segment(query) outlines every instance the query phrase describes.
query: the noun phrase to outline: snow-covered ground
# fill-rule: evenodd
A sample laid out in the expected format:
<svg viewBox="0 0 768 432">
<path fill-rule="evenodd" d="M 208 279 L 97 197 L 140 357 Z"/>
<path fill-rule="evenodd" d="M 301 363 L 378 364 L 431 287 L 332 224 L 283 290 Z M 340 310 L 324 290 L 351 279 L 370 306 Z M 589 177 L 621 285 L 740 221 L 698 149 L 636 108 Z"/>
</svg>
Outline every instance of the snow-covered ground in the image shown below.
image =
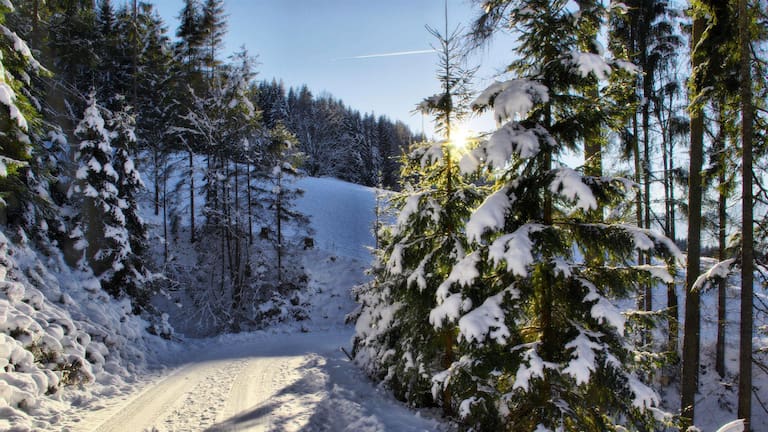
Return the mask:
<svg viewBox="0 0 768 432">
<path fill-rule="evenodd" d="M 345 317 L 355 306 L 349 289 L 366 280 L 365 270 L 370 263 L 371 229 L 375 196 L 374 190 L 331 179 L 303 179 L 299 185 L 307 191 L 298 208 L 312 216 L 317 247 L 303 259 L 310 278 L 309 289 L 310 316 L 308 320 L 283 324 L 264 331 L 221 336 L 207 339 L 191 339 L 157 354 L 155 370 L 113 396 L 63 408 L 57 417 L 46 423 L 38 423 L 35 430 L 88 431 L 231 431 L 430 431 L 449 430 L 450 426 L 435 417 L 409 409 L 393 399 L 386 390 L 377 388 L 342 352 L 342 346 L 349 350 L 354 327 L 344 323 Z"/>
<path fill-rule="evenodd" d="M 312 304 L 317 305 L 308 321 L 286 324 L 266 331 L 189 341 L 184 352 L 175 354 L 176 360 L 166 359 L 171 368 L 127 395 L 101 401 L 101 406 L 69 411 L 55 429 L 73 431 L 193 431 L 197 430 L 220 431 L 422 431 L 445 430 L 446 426 L 437 420 L 423 417 L 394 400 L 384 391 L 376 388 L 342 353 L 340 347 L 348 348 L 353 329 L 342 321 L 353 305 L 349 293 L 350 286 L 363 278 L 363 265 L 352 259 L 316 251 L 306 258 L 312 271 Z"/>
</svg>

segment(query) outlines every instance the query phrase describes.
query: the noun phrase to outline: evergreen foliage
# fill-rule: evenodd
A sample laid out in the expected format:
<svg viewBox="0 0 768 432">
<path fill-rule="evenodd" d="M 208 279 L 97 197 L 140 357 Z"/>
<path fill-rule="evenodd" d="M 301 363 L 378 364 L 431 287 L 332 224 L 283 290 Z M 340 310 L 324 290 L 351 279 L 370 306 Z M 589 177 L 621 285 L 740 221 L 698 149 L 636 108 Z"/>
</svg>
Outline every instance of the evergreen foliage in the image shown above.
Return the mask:
<svg viewBox="0 0 768 432">
<path fill-rule="evenodd" d="M 262 110 L 265 128 L 273 128 L 280 122 L 298 139 L 298 148 L 305 156 L 302 168 L 310 176 L 330 176 L 372 187 L 380 183 L 386 188 L 396 190 L 399 186 L 400 158 L 411 143 L 420 138 L 413 134 L 406 125 L 399 121 L 395 122 L 383 116 L 377 118 L 370 114 L 363 115 L 328 95 L 314 97 L 307 87 L 285 89 L 281 81 L 260 82 L 258 96 L 255 102 Z"/>
<path fill-rule="evenodd" d="M 32 157 L 32 151 L 36 146 L 40 125 L 40 117 L 36 106 L 38 102 L 32 93 L 30 86 L 30 77 L 43 75 L 47 73 L 34 57 L 27 43 L 12 29 L 8 27 L 7 16 L 13 11 L 10 3 L 0 4 L 0 82 L 0 131 L 0 198 L 1 216 L 4 222 L 23 222 L 21 216 L 27 204 L 32 198 L 26 179 L 33 175 L 27 167 Z"/>
<path fill-rule="evenodd" d="M 78 265 L 83 269 L 90 268 L 101 281 L 104 289 L 116 298 L 128 294 L 133 300 L 137 311 L 149 305 L 149 294 L 145 285 L 145 272 L 139 254 L 144 247 L 146 229 L 137 213 L 136 194 L 142 185 L 127 148 L 135 139 L 129 114 L 120 112 L 112 121 L 105 120 L 93 91 L 82 119 L 75 131 L 76 137 L 80 140 L 75 157 L 78 163 L 75 180 L 69 192 L 75 208 L 79 209 L 73 220 L 73 233 L 82 233 L 82 237 L 77 236 L 74 249 L 83 252 Z M 113 146 L 114 142 L 119 147 L 116 152 Z"/>
</svg>

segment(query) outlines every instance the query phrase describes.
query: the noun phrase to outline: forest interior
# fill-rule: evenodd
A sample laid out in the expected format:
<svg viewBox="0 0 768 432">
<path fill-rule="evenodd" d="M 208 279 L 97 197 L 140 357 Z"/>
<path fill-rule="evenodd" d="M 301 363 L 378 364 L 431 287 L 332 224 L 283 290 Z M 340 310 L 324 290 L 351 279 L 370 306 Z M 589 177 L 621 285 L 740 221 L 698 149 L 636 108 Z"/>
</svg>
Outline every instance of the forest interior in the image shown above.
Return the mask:
<svg viewBox="0 0 768 432">
<path fill-rule="evenodd" d="M 398 118 L 371 99 L 361 112 L 325 89 L 259 76 L 262 63 L 244 47 L 231 49 L 231 8 L 285 9 L 285 3 L 226 0 L 0 0 L 0 431 L 768 431 L 768 4 L 766 0 L 393 0 L 390 13 L 411 14 L 431 48 L 351 56 L 326 62 L 352 70 L 356 79 L 392 94 L 401 81 L 414 80 L 418 55 L 429 59 L 432 87 L 401 98 L 422 122 Z M 298 1 L 292 31 L 257 43 L 287 47 L 294 41 L 314 46 L 302 10 L 318 9 L 375 30 L 389 15 L 368 22 L 357 14 L 362 6 L 343 1 Z M 363 75 L 350 62 L 397 58 L 414 65 L 414 71 L 381 68 L 388 82 Z M 178 4 L 171 34 L 159 9 Z M 419 12 L 437 15 L 421 24 Z"/>
</svg>

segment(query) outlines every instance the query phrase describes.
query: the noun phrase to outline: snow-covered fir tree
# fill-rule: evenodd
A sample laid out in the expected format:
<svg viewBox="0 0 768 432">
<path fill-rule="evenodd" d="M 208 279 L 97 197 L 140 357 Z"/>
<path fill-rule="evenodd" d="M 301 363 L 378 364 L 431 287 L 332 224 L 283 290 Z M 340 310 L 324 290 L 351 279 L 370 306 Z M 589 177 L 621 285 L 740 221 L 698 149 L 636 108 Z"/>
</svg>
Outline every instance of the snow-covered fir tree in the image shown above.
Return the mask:
<svg viewBox="0 0 768 432">
<path fill-rule="evenodd" d="M 132 246 L 142 249 L 144 244 L 143 224 L 137 212 L 136 195 L 141 181 L 126 147 L 135 140 L 130 120 L 124 113 L 117 116 L 112 125 L 108 125 L 97 102 L 94 91 L 89 97 L 83 117 L 74 133 L 79 140 L 75 156 L 77 168 L 73 182 L 68 194 L 72 204 L 72 214 L 74 249 L 80 252 L 79 265 L 83 270 L 90 268 L 102 283 L 102 287 L 113 296 L 129 295 L 134 299 L 136 311 L 148 304 L 149 298 L 145 285 L 144 273 L 139 256 Z M 115 152 L 113 141 L 123 148 Z M 109 130 L 110 126 L 116 127 L 116 131 Z"/>
<path fill-rule="evenodd" d="M 519 60 L 510 67 L 518 78 L 493 84 L 473 102 L 480 109 L 491 109 L 501 126 L 484 144 L 462 159 L 462 169 L 471 172 L 483 166 L 496 178 L 491 195 L 474 211 L 464 230 L 473 252 L 455 266 L 444 285 L 457 291 L 431 312 L 433 317 L 457 322 L 456 340 L 462 354 L 454 363 L 432 379 L 438 388 L 453 388 L 460 419 L 467 428 L 499 428 L 518 431 L 575 430 L 656 430 L 660 419 L 655 416 L 660 398 L 647 384 L 643 366 L 657 355 L 632 344 L 626 317 L 616 305 L 616 301 L 634 294 L 642 281 L 672 280 L 665 264 L 657 267 L 635 265 L 634 255 L 637 248 L 665 256 L 680 255 L 673 243 L 664 237 L 614 220 L 595 221 L 595 212 L 617 203 L 631 189 L 628 181 L 584 174 L 558 162 L 565 149 L 581 146 L 599 129 L 607 126 L 613 109 L 608 98 L 594 98 L 590 89 L 613 73 L 620 73 L 625 64 L 584 48 L 583 38 L 604 21 L 606 11 L 597 2 L 581 2 L 575 9 L 556 2 L 538 0 L 490 3 L 475 28 L 481 36 L 501 21 L 520 31 Z"/>
<path fill-rule="evenodd" d="M 123 110 L 113 113 L 112 118 L 107 121 L 112 132 L 111 141 L 114 151 L 112 159 L 112 164 L 118 175 L 117 184 L 119 203 L 124 219 L 124 228 L 128 235 L 127 243 L 120 246 L 125 249 L 122 266 L 105 285 L 107 290 L 111 292 L 118 290 L 124 292 L 133 300 L 135 312 L 149 306 L 150 298 L 152 291 L 148 285 L 149 281 L 144 255 L 148 248 L 148 228 L 139 214 L 138 197 L 145 186 L 138 171 L 131 153 L 136 151 L 136 147 L 138 143 L 135 131 L 135 119 L 128 105 Z"/>
<path fill-rule="evenodd" d="M 448 320 L 434 312 L 442 303 L 462 307 L 460 298 L 446 281 L 452 279 L 454 266 L 472 257 L 463 229 L 472 210 L 482 200 L 482 191 L 460 172 L 452 153 L 451 133 L 467 113 L 469 98 L 468 85 L 473 71 L 462 68 L 458 51 L 458 32 L 449 33 L 443 34 L 430 30 L 439 40 L 440 64 L 437 75 L 442 87 L 442 92 L 426 99 L 418 106 L 425 113 L 433 115 L 444 140 L 417 144 L 404 159 L 401 175 L 404 192 L 392 198 L 392 204 L 398 211 L 397 223 L 381 233 L 377 261 L 373 269 L 374 280 L 358 292 L 358 300 L 363 304 L 357 321 L 354 351 L 355 360 L 371 375 L 382 380 L 394 390 L 396 397 L 416 406 L 439 404 L 448 415 L 454 412 L 451 389 L 446 387 L 433 391 L 433 377 L 452 365 L 457 359 L 455 335 L 457 330 L 455 320 Z"/>
</svg>

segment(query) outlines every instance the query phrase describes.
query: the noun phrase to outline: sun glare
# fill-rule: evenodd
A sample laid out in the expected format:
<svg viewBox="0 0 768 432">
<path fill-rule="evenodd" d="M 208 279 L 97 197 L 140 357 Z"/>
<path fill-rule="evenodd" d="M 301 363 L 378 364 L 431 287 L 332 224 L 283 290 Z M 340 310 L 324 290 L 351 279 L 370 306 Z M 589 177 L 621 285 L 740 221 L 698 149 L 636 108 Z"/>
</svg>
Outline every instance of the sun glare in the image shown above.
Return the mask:
<svg viewBox="0 0 768 432">
<path fill-rule="evenodd" d="M 461 125 L 451 130 L 450 146 L 459 151 L 465 150 L 469 143 L 469 141 L 472 135 L 470 131 L 463 125 Z"/>
</svg>

